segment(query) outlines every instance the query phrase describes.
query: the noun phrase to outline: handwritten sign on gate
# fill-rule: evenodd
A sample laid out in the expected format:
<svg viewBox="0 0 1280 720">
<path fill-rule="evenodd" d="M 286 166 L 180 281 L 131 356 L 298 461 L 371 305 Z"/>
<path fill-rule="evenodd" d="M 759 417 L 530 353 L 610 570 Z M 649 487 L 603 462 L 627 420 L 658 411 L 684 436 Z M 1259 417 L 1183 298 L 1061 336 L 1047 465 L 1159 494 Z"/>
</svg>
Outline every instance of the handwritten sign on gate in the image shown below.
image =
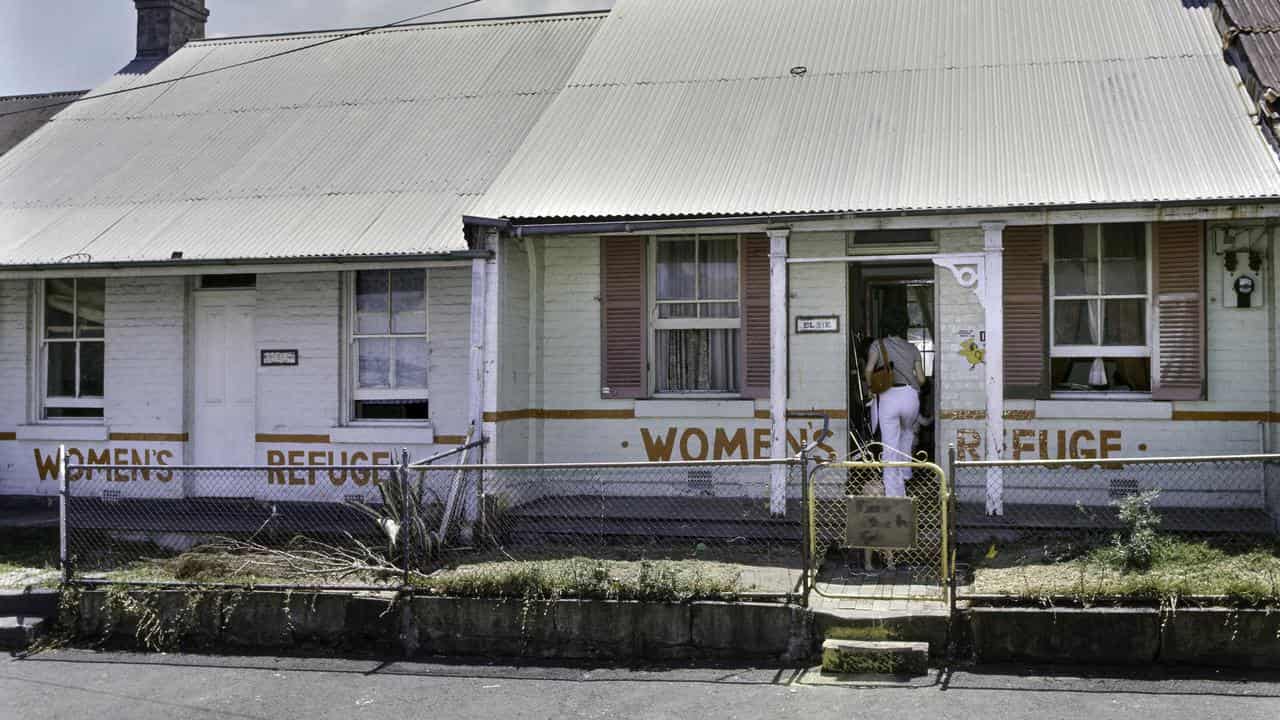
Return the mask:
<svg viewBox="0 0 1280 720">
<path fill-rule="evenodd" d="M 905 549 L 915 546 L 917 530 L 915 503 L 913 498 L 874 496 L 847 496 L 846 546 L 853 548 L 886 549 Z"/>
</svg>

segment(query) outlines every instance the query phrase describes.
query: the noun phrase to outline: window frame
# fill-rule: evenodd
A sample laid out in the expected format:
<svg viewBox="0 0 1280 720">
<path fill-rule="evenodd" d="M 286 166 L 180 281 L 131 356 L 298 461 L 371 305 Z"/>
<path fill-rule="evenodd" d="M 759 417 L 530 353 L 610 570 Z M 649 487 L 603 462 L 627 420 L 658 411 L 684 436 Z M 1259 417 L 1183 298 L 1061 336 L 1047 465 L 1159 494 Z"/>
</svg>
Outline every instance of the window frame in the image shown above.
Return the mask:
<svg viewBox="0 0 1280 720">
<path fill-rule="evenodd" d="M 430 365 L 431 352 L 430 269 L 413 267 L 391 267 L 354 270 L 344 273 L 342 283 L 343 309 L 341 323 L 341 342 L 343 350 L 341 399 L 343 410 L 341 415 L 344 426 L 398 426 L 431 427 L 430 392 L 431 388 Z M 356 329 L 358 273 L 365 272 L 389 273 L 409 270 L 423 273 L 423 310 L 426 320 L 425 330 L 421 333 L 358 333 Z M 385 339 L 420 338 L 425 341 L 427 381 L 424 389 L 407 388 L 359 389 L 359 366 L 358 339 Z M 356 417 L 356 402 L 379 400 L 417 401 L 425 399 L 428 403 L 428 418 L 419 420 L 389 419 L 362 419 Z M 393 288 L 388 281 L 388 313 L 391 312 L 390 294 Z M 395 367 L 394 361 L 391 365 L 390 375 L 394 383 Z"/>
<path fill-rule="evenodd" d="M 742 267 L 743 235 L 739 233 L 695 233 L 671 235 L 654 235 L 649 237 L 646 250 L 647 258 L 646 294 L 647 298 L 646 379 L 649 397 L 657 399 L 738 399 L 742 397 L 744 367 L 743 336 L 743 288 Z M 738 329 L 738 339 L 734 351 L 738 357 L 735 379 L 736 391 L 708 391 L 662 392 L 657 388 L 657 332 L 664 330 L 699 330 Z M 715 237 L 734 237 L 736 243 L 737 267 L 737 290 L 735 299 L 698 300 L 698 240 L 704 236 Z M 694 240 L 695 278 L 694 300 L 659 301 L 657 297 L 658 251 L 660 242 L 681 242 Z M 659 318 L 659 306 L 664 304 L 705 305 L 731 303 L 737 304 L 738 312 L 736 318 Z"/>
<path fill-rule="evenodd" d="M 33 307 L 35 319 L 33 326 L 33 339 L 35 343 L 37 362 L 33 363 L 33 382 L 35 386 L 32 396 L 37 400 L 35 409 L 36 421 L 43 424 L 100 425 L 105 423 L 106 358 L 105 347 L 107 330 L 106 321 L 106 278 L 86 277 L 40 278 L 35 282 Z M 103 396 L 82 396 L 80 391 L 81 377 L 80 368 L 81 354 L 77 346 L 75 376 L 76 392 L 74 396 L 49 396 L 48 379 L 49 348 L 51 343 L 80 345 L 91 342 L 103 344 Z M 72 338 L 51 338 L 47 336 L 47 283 L 55 279 L 70 279 L 73 283 L 73 297 Z M 81 280 L 99 280 L 103 280 L 103 335 L 99 338 L 81 338 L 77 336 L 79 331 L 79 285 Z M 48 413 L 49 408 L 80 409 L 98 409 L 102 411 L 99 415 L 79 417 L 50 417 Z"/>
<path fill-rule="evenodd" d="M 1154 292 L 1153 233 L 1151 222 L 1142 224 L 1145 247 L 1145 294 L 1103 295 L 1102 277 L 1104 261 L 1101 244 L 1103 225 L 1131 223 L 1082 223 L 1086 242 L 1096 242 L 1098 253 L 1098 292 L 1093 294 L 1057 296 L 1056 292 L 1057 236 L 1059 225 L 1050 226 L 1047 260 L 1049 266 L 1048 279 L 1047 353 L 1050 399 L 1150 399 L 1152 391 L 1096 390 L 1054 390 L 1052 362 L 1054 358 L 1147 358 L 1150 363 L 1155 355 Z M 1096 300 L 1099 304 L 1098 330 L 1100 339 L 1097 345 L 1058 344 L 1056 340 L 1056 309 L 1058 300 Z M 1101 339 L 1105 323 L 1105 302 L 1109 300 L 1127 300 L 1140 299 L 1145 302 L 1144 323 L 1145 345 L 1102 345 Z M 1149 370 L 1153 380 L 1155 375 Z"/>
</svg>

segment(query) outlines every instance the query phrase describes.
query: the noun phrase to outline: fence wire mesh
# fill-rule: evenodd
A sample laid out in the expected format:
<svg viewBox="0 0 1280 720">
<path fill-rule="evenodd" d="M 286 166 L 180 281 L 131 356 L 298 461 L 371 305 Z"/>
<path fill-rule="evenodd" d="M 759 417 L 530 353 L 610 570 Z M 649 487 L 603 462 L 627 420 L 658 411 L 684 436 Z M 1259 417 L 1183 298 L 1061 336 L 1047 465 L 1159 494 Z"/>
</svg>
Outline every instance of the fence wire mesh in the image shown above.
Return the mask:
<svg viewBox="0 0 1280 720">
<path fill-rule="evenodd" d="M 819 465 L 811 474 L 809 488 L 812 548 L 810 555 L 814 592 L 825 597 L 896 600 L 901 599 L 945 599 L 948 585 L 946 480 L 942 471 L 931 463 L 850 462 Z M 852 498 L 885 496 L 884 476 L 897 468 L 911 473 L 905 484 L 907 496 L 913 500 L 916 525 L 914 542 L 908 547 L 889 550 L 874 550 L 852 547 L 846 536 Z"/>
<path fill-rule="evenodd" d="M 421 465 L 198 468 L 194 467 L 68 465 L 65 527 L 68 559 L 76 578 L 121 581 L 206 582 L 300 585 L 392 586 L 439 571 L 521 562 L 585 559 L 623 564 L 670 560 L 697 580 L 705 576 L 741 593 L 793 597 L 802 591 L 804 545 L 801 464 L 740 461 L 720 463 L 597 465 Z"/>
<path fill-rule="evenodd" d="M 953 467 L 957 539 L 962 549 L 959 581 L 962 592 L 1015 592 L 975 576 L 995 577 L 1012 565 L 1023 568 L 1075 562 L 1072 569 L 1083 574 L 1082 563 L 1108 550 L 1123 550 L 1139 525 L 1149 529 L 1152 537 L 1174 539 L 1236 554 L 1257 547 L 1275 547 L 1280 518 L 1280 454 L 1206 457 L 954 462 Z"/>
</svg>

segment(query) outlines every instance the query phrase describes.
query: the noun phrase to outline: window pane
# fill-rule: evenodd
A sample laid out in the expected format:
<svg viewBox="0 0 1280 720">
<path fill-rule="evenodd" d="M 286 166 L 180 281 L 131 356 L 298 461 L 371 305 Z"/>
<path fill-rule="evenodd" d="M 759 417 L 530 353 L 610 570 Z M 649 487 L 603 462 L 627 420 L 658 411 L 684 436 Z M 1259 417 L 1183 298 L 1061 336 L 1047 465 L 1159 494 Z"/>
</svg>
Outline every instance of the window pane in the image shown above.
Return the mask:
<svg viewBox="0 0 1280 720">
<path fill-rule="evenodd" d="M 691 239 L 672 240 L 662 239 L 657 242 L 656 300 L 693 300 L 695 293 L 695 242 Z"/>
<path fill-rule="evenodd" d="M 403 388 L 425 389 L 427 385 L 427 368 L 428 364 L 427 343 L 424 338 L 395 339 L 396 377 L 395 387 Z"/>
<path fill-rule="evenodd" d="M 80 397 L 102 397 L 104 385 L 104 342 L 83 342 L 78 344 L 80 355 Z"/>
<path fill-rule="evenodd" d="M 392 332 L 398 334 L 424 334 L 427 329 L 427 323 L 425 293 L 425 272 L 421 270 L 401 270 L 391 272 L 392 306 Z"/>
<path fill-rule="evenodd" d="M 739 315 L 738 303 L 717 303 L 703 303 L 701 306 L 702 318 L 737 318 Z"/>
<path fill-rule="evenodd" d="M 356 314 L 354 326 L 356 334 L 384 334 L 389 332 L 388 285 L 388 273 L 384 271 L 361 271 L 356 274 Z"/>
<path fill-rule="evenodd" d="M 656 332 L 657 392 L 737 392 L 738 329 L 718 329 L 713 330 L 665 330 Z"/>
<path fill-rule="evenodd" d="M 47 396 L 52 397 L 75 397 L 76 363 L 76 342 L 55 342 L 47 344 L 47 367 L 46 371 L 47 387 Z"/>
<path fill-rule="evenodd" d="M 1076 225 L 1054 227 L 1054 267 L 1055 295 L 1066 296 L 1093 294 L 1097 292 L 1097 246 L 1093 238 L 1084 232 L 1084 226 Z"/>
<path fill-rule="evenodd" d="M 1102 293 L 1107 294 L 1145 294 L 1147 289 L 1146 277 L 1147 273 L 1145 226 L 1140 223 L 1102 225 L 1103 269 L 1103 284 Z"/>
<path fill-rule="evenodd" d="M 738 299 L 738 245 L 736 236 L 707 236 L 699 239 L 699 299 Z"/>
<path fill-rule="evenodd" d="M 390 378 L 390 363 L 391 339 L 360 339 L 356 341 L 358 361 L 357 382 L 359 388 L 387 388 L 391 387 Z"/>
<path fill-rule="evenodd" d="M 1064 345 L 1094 345 L 1098 343 L 1098 300 L 1058 300 L 1055 305 L 1054 338 L 1055 344 Z"/>
<path fill-rule="evenodd" d="M 658 316 L 663 319 L 678 318 L 697 318 L 698 308 L 697 304 L 691 303 L 660 303 L 658 306 Z"/>
<path fill-rule="evenodd" d="M 105 279 L 100 279 L 77 280 L 77 309 L 78 337 L 97 338 L 103 338 L 105 307 Z"/>
<path fill-rule="evenodd" d="M 69 338 L 74 336 L 74 279 L 56 279 L 45 281 L 45 337 L 52 338 Z"/>
<path fill-rule="evenodd" d="M 354 401 L 354 420 L 428 420 L 428 401 L 424 399 L 412 401 Z"/>
<path fill-rule="evenodd" d="M 1051 368 L 1054 390 L 1073 391 L 1150 392 L 1150 359 L 1145 357 L 1131 358 L 1053 358 Z"/>
<path fill-rule="evenodd" d="M 1146 339 L 1146 301 L 1141 299 L 1131 299 L 1127 300 L 1106 300 L 1104 307 L 1104 322 L 1103 345 L 1146 345 Z"/>
</svg>

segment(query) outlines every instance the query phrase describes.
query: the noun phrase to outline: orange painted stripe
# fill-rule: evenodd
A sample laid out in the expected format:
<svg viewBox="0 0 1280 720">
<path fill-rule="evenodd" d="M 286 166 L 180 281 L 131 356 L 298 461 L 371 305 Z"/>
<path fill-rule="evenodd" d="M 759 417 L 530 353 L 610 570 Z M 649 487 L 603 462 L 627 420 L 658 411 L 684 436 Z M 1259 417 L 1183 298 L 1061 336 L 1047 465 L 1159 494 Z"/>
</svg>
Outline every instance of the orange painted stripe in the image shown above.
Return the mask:
<svg viewBox="0 0 1280 720">
<path fill-rule="evenodd" d="M 331 442 L 329 434 L 270 434 L 258 433 L 255 438 L 256 442 L 263 443 L 313 444 L 326 444 Z"/>
<path fill-rule="evenodd" d="M 114 441 L 145 442 L 184 442 L 188 441 L 189 437 L 187 433 L 109 433 L 109 440 Z"/>
<path fill-rule="evenodd" d="M 501 422 L 513 420 L 530 419 L 632 419 L 636 416 L 633 409 L 607 409 L 585 410 L 553 409 L 519 409 L 484 413 L 483 418 L 485 422 Z"/>
<path fill-rule="evenodd" d="M 462 435 L 435 435 L 434 440 L 435 444 L 461 445 L 466 441 L 466 437 Z"/>
<path fill-rule="evenodd" d="M 1234 422 L 1261 422 L 1280 423 L 1280 413 L 1273 413 L 1265 411 L 1215 411 L 1179 410 L 1175 409 L 1172 414 L 1172 419 L 1176 421 L 1211 421 Z"/>
<path fill-rule="evenodd" d="M 12 441 L 17 439 L 16 432 L 0 432 L 0 441 Z"/>
</svg>

